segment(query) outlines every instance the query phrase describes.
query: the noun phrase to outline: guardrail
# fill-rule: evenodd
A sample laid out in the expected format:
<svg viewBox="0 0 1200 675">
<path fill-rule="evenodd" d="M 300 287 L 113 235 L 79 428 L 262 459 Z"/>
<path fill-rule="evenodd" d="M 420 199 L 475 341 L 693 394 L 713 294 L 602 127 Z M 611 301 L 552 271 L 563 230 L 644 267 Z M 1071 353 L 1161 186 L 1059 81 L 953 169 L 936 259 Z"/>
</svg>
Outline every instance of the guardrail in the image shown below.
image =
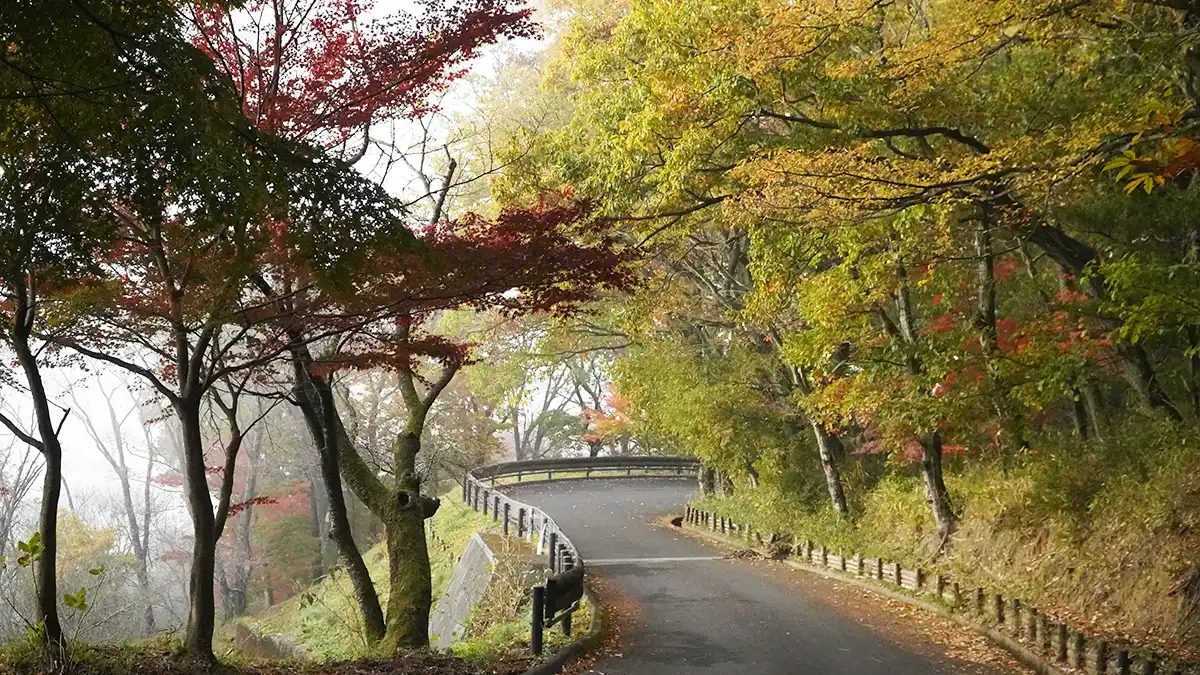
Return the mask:
<svg viewBox="0 0 1200 675">
<path fill-rule="evenodd" d="M 625 457 L 590 457 L 532 460 L 499 463 L 479 468 L 469 474 L 493 487 L 501 479 L 515 477 L 519 483 L 527 476 L 546 474 L 546 479 L 553 480 L 556 472 L 562 480 L 568 477 L 586 478 L 601 477 L 631 477 L 635 475 L 649 477 L 694 475 L 700 464 L 698 459 L 684 457 L 629 456 Z"/>
<path fill-rule="evenodd" d="M 553 518 L 537 507 L 511 498 L 498 489 L 497 480 L 516 477 L 518 483 L 528 476 L 545 474 L 548 480 L 575 478 L 624 477 L 649 477 L 682 477 L 695 474 L 700 462 L 692 458 L 670 457 L 586 457 L 498 463 L 466 472 L 462 486 L 462 498 L 466 504 L 501 523 L 503 535 L 531 539 L 538 534 L 538 555 L 547 555 L 551 577 L 541 586 L 533 587 L 531 648 L 535 654 L 541 654 L 544 630 L 560 623 L 566 635 L 570 635 L 572 614 L 578 607 L 584 591 L 584 561 L 574 544 Z"/>
</svg>

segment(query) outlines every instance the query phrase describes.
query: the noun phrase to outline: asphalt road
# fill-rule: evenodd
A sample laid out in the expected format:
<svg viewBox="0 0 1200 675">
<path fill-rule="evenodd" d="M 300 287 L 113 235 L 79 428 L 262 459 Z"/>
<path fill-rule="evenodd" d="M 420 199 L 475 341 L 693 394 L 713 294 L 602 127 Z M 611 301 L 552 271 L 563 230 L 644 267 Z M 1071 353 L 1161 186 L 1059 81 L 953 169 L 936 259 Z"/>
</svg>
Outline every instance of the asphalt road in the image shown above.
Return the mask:
<svg viewBox="0 0 1200 675">
<path fill-rule="evenodd" d="M 883 600 L 864 600 L 860 591 L 855 602 L 840 603 L 827 587 L 838 584 L 785 569 L 721 558 L 724 552 L 662 523 L 665 516 L 680 514 L 695 485 L 690 481 L 648 479 L 571 481 L 510 486 L 506 493 L 545 509 L 567 531 L 594 574 L 635 606 L 630 626 L 622 626 L 619 652 L 601 656 L 589 672 L 617 675 L 903 675 L 1016 672 L 993 664 L 983 667 L 944 653 L 937 644 L 916 639 L 904 630 L 888 631 L 887 622 L 871 621 L 853 613 L 882 611 Z M 812 577 L 797 586 L 794 576 Z"/>
</svg>

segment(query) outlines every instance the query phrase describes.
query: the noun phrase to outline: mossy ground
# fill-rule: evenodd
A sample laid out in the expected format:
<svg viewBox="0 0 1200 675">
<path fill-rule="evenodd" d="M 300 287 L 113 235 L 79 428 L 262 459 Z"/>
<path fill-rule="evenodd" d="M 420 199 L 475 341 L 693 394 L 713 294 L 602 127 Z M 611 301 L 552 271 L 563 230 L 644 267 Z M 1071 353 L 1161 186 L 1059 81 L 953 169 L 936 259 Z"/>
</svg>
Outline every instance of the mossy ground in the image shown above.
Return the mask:
<svg viewBox="0 0 1200 675">
<path fill-rule="evenodd" d="M 116 647 L 93 647 L 82 650 L 66 662 L 51 663 L 18 649 L 0 649 L 0 672 L 15 675 L 213 675 L 520 675 L 533 665 L 533 659 L 527 655 L 517 655 L 507 658 L 489 658 L 486 662 L 427 652 L 409 652 L 387 659 L 338 660 L 306 663 L 249 660 L 242 658 L 226 658 L 220 665 L 212 666 L 178 655 L 173 647 L 157 643 L 150 645 L 132 645 Z"/>
<path fill-rule="evenodd" d="M 371 655 L 363 636 L 360 619 L 349 578 L 340 570 L 298 595 L 279 604 L 261 616 L 245 620 L 258 632 L 286 635 L 301 645 L 318 661 L 364 658 Z M 433 518 L 433 536 L 429 538 L 429 549 L 433 595 L 436 602 L 448 585 L 458 558 L 475 532 L 499 532 L 501 524 L 463 504 L 456 490 L 442 496 L 440 508 Z M 527 659 L 531 620 L 528 602 L 522 602 L 510 618 L 492 623 L 452 649 L 452 654 L 477 664 Z M 364 557 L 382 601 L 386 605 L 388 587 L 386 550 L 382 543 L 365 552 Z M 557 628 L 546 634 L 548 652 L 569 641 Z M 574 630 L 578 634 L 588 629 L 586 612 L 577 612 Z"/>
<path fill-rule="evenodd" d="M 286 635 L 302 645 L 317 660 L 362 658 L 370 655 L 361 630 L 361 622 L 349 578 L 340 569 L 300 594 L 276 605 L 261 616 L 245 620 L 258 632 Z M 460 492 L 452 491 L 442 496 L 440 507 L 432 520 L 434 536 L 429 539 L 429 549 L 434 602 L 445 590 L 452 575 L 455 562 L 473 533 L 499 531 L 499 524 L 461 503 Z M 383 604 L 386 605 L 388 590 L 388 564 L 385 545 L 381 543 L 366 551 L 364 558 Z"/>
</svg>

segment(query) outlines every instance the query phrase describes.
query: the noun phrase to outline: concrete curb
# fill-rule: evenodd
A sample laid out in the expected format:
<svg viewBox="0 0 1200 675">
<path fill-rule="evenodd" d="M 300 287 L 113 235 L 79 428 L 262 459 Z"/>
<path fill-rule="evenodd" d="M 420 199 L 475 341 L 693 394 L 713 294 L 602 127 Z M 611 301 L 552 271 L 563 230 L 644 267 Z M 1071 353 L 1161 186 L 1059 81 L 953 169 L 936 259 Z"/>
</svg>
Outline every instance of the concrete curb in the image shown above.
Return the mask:
<svg viewBox="0 0 1200 675">
<path fill-rule="evenodd" d="M 588 605 L 591 622 L 587 633 L 549 657 L 546 661 L 526 671 L 523 675 L 556 675 L 562 671 L 568 663 L 581 657 L 602 643 L 608 631 L 608 615 L 590 588 L 585 585 L 584 594 Z"/>
<path fill-rule="evenodd" d="M 850 575 L 845 575 L 790 559 L 782 559 L 781 562 L 789 567 L 868 590 L 884 597 L 913 606 L 949 619 L 984 636 L 1008 652 L 1018 661 L 1040 675 L 1069 675 L 1078 671 L 1066 671 L 1047 661 L 1017 640 L 985 625 L 970 621 L 951 612 L 945 607 L 910 596 Z M 683 525 L 682 529 L 723 545 L 753 550 L 766 555 L 763 549 L 745 545 L 745 541 L 725 537 L 700 528 Z"/>
</svg>

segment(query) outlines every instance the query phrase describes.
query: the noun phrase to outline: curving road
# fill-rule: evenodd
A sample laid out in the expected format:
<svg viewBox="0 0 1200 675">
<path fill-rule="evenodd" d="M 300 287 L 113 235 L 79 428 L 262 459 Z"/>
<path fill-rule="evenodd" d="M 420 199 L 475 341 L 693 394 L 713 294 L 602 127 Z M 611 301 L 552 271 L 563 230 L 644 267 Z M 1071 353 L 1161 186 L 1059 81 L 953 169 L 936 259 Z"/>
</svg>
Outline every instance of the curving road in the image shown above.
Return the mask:
<svg viewBox="0 0 1200 675">
<path fill-rule="evenodd" d="M 864 592 L 810 575 L 800 574 L 772 563 L 753 563 L 721 558 L 723 551 L 661 523 L 665 516 L 681 514 L 695 484 L 689 481 L 648 479 L 599 479 L 509 486 L 506 493 L 545 509 L 569 534 L 588 564 L 589 571 L 636 605 L 632 626 L 621 626 L 620 653 L 600 657 L 589 672 L 616 675 L 909 675 L 965 673 L 988 675 L 1019 672 L 999 659 L 962 659 L 970 649 L 948 649 L 915 630 L 913 623 L 927 624 L 940 619 L 911 612 L 893 617 L 899 611 L 880 599 L 864 597 Z"/>
</svg>

